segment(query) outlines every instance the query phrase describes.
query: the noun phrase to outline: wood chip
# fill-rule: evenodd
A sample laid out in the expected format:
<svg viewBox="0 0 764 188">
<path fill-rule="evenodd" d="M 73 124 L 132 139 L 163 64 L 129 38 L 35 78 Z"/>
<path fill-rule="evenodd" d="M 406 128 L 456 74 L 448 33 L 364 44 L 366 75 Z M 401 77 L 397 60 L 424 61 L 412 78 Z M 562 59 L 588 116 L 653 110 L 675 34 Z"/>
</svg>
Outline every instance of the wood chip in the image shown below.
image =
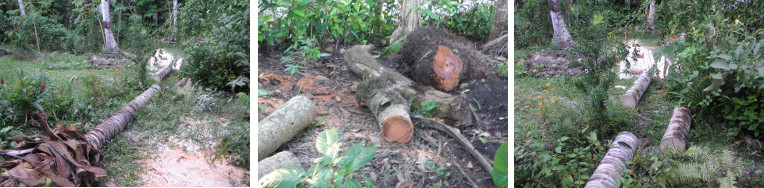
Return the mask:
<svg viewBox="0 0 764 188">
<path fill-rule="evenodd" d="M 472 170 L 473 168 L 473 164 L 470 162 L 472 161 L 468 162 L 467 167 L 468 169 Z"/>
</svg>

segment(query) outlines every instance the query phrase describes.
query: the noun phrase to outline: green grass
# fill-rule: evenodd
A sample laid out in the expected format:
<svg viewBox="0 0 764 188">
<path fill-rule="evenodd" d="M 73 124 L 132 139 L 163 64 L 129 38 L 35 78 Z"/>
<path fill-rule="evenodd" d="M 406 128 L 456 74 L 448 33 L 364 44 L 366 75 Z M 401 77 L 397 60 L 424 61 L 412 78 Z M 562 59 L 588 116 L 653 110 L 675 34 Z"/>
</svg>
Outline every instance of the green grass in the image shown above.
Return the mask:
<svg viewBox="0 0 764 188">
<path fill-rule="evenodd" d="M 76 77 L 72 87 L 76 99 L 95 108 L 92 112 L 93 119 L 85 121 L 70 119 L 50 124 L 75 124 L 83 134 L 108 118 L 142 92 L 152 84 L 158 84 L 163 88 L 139 111 L 123 132 L 107 143 L 102 150 L 103 159 L 99 165 L 105 169 L 109 175 L 102 180 L 113 178 L 119 184 L 125 186 L 138 186 L 144 184 L 138 180 L 144 172 L 147 164 L 141 160 L 162 155 L 156 152 L 158 148 L 167 145 L 168 141 L 183 142 L 180 147 L 185 150 L 200 150 L 207 146 L 220 144 L 219 138 L 235 138 L 230 141 L 237 149 L 222 153 L 227 157 L 232 158 L 234 162 L 248 161 L 249 153 L 249 135 L 248 104 L 242 104 L 233 94 L 209 90 L 190 82 L 181 91 L 176 91 L 173 87 L 180 79 L 176 72 L 170 73 L 165 79 L 158 83 L 150 79 L 150 69 L 144 76 L 146 80 L 145 86 L 135 85 L 129 80 L 134 80 L 137 70 L 134 64 L 122 69 L 101 70 L 92 68 L 84 61 L 90 55 L 73 55 L 53 53 L 46 53 L 42 57 L 31 61 L 17 60 L 10 56 L 0 57 L 0 77 L 4 77 L 6 81 L 18 75 L 18 67 L 26 71 L 38 71 L 42 69 L 48 76 L 48 87 L 56 87 L 60 80 Z M 91 74 L 101 81 L 93 87 L 103 88 L 114 87 L 113 94 L 99 101 L 89 97 L 86 91 L 90 87 L 82 81 Z M 179 59 L 183 50 L 170 48 L 166 51 L 176 54 Z M 27 135 L 32 135 L 37 131 L 27 127 L 24 131 Z M 190 121 L 198 122 L 198 125 L 187 125 Z M 208 156 L 207 160 L 211 160 L 215 156 Z M 242 127 L 247 128 L 246 132 L 241 131 Z M 249 165 L 239 164 L 247 169 Z M 209 96 L 203 99 L 199 96 Z M 237 134 L 241 136 L 231 137 Z"/>
</svg>

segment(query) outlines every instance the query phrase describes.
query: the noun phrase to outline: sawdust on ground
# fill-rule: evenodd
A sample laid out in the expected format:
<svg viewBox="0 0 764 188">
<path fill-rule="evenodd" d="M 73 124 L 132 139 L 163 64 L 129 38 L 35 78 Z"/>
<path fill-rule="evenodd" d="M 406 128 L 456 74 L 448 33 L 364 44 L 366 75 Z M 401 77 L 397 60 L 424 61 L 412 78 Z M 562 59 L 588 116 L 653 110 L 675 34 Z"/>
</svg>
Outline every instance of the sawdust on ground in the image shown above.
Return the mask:
<svg viewBox="0 0 764 188">
<path fill-rule="evenodd" d="M 206 155 L 198 151 L 194 152 L 188 152 L 177 148 L 163 147 L 157 150 L 158 156 L 154 159 L 147 159 L 147 172 L 142 177 L 145 187 L 185 187 L 192 186 L 196 187 L 200 186 L 225 187 L 229 187 L 233 186 L 240 187 L 248 186 L 243 181 L 246 170 L 229 164 L 225 159 L 217 159 L 214 163 L 210 163 L 211 155 Z"/>
</svg>

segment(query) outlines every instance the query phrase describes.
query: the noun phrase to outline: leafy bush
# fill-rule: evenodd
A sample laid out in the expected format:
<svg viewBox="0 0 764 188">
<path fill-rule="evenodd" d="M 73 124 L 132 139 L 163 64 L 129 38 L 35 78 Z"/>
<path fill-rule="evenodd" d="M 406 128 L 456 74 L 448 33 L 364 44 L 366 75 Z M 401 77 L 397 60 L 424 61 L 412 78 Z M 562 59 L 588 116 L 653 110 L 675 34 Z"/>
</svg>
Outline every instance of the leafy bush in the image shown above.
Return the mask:
<svg viewBox="0 0 764 188">
<path fill-rule="evenodd" d="M 343 155 L 339 157 L 340 144 L 337 130 L 333 129 L 328 129 L 319 133 L 316 142 L 316 149 L 324 156 L 315 160 L 315 164 L 306 171 L 300 167 L 290 167 L 276 170 L 260 179 L 260 187 L 292 187 L 297 186 L 330 187 L 361 187 L 361 183 L 353 177 L 357 175 L 355 171 L 359 169 L 371 161 L 374 157 L 377 149 L 376 146 L 366 147 L 362 144 L 358 143 L 347 149 Z"/>
<path fill-rule="evenodd" d="M 222 1 L 215 5 L 220 8 L 215 9 L 217 15 L 223 15 L 214 21 L 215 27 L 211 31 L 204 34 L 200 41 L 191 43 L 185 50 L 190 57 L 186 59 L 186 63 L 181 69 L 181 75 L 187 76 L 201 84 L 216 89 L 225 89 L 230 87 L 233 92 L 249 91 L 249 24 L 249 1 L 240 0 L 232 2 Z"/>
<path fill-rule="evenodd" d="M 443 0 L 437 0 L 425 6 L 419 7 L 413 11 L 422 11 L 423 21 L 423 25 L 433 25 L 439 28 L 445 28 L 449 30 L 453 33 L 467 38 L 474 41 L 485 41 L 489 35 L 494 14 L 493 2 L 477 3 L 468 10 L 461 10 L 464 5 L 458 2 Z M 438 15 L 432 12 L 435 10 L 439 10 L 443 12 L 442 15 Z"/>
<path fill-rule="evenodd" d="M 74 114 L 74 110 L 71 110 L 71 106 L 75 104 L 75 100 L 72 93 L 71 84 L 75 78 L 60 81 L 59 84 L 54 81 L 49 79 L 42 69 L 28 73 L 19 68 L 19 73 L 16 79 L 10 79 L 0 78 L 2 83 L 0 86 L 0 124 L 7 125 L 24 121 L 30 121 L 36 118 L 33 114 L 34 111 L 43 111 L 54 116 L 48 116 L 56 119 L 63 118 L 71 118 Z"/>
</svg>

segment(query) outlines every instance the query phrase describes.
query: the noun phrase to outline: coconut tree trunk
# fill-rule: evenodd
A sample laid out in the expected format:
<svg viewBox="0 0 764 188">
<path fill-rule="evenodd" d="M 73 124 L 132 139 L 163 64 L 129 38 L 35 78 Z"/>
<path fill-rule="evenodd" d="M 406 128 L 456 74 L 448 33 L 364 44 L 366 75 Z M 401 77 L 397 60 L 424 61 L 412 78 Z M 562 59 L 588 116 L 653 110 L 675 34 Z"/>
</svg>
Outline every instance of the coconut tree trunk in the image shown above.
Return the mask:
<svg viewBox="0 0 764 188">
<path fill-rule="evenodd" d="M 103 20 L 104 36 L 104 40 L 106 51 L 106 53 L 112 54 L 121 52 L 118 46 L 112 33 L 112 22 L 110 21 L 109 10 L 109 1 L 107 0 L 101 0 L 101 11 Z"/>
<path fill-rule="evenodd" d="M 663 152 L 667 150 L 671 150 L 675 151 L 682 152 L 686 149 L 687 139 L 689 135 L 689 131 L 691 126 L 691 113 L 689 109 L 685 107 L 675 107 L 670 122 L 662 139 L 660 145 L 660 150 Z"/>
<path fill-rule="evenodd" d="M 368 46 L 356 45 L 347 50 L 344 56 L 349 69 L 361 78 L 367 80 L 380 82 L 379 87 L 388 87 L 392 88 L 394 92 L 398 93 L 405 99 L 414 99 L 413 104 L 420 104 L 425 101 L 429 102 L 433 102 L 437 104 L 434 116 L 445 120 L 447 124 L 456 126 L 461 125 L 472 125 L 472 121 L 470 107 L 468 101 L 462 97 L 452 95 L 433 89 L 425 88 L 410 79 L 391 69 L 384 67 L 373 57 L 368 52 L 374 47 Z M 390 90 L 378 90 L 387 92 Z M 386 86 L 383 84 L 390 84 Z"/>
<path fill-rule="evenodd" d="M 633 86 L 627 91 L 625 95 L 622 96 L 620 102 L 624 107 L 634 109 L 638 103 L 644 93 L 647 89 L 651 81 L 651 77 L 649 73 L 647 73 L 651 71 L 644 71 L 635 82 Z"/>
<path fill-rule="evenodd" d="M 262 160 L 258 162 L 258 177 L 261 178 L 266 175 L 278 169 L 289 167 L 302 167 L 298 158 L 292 153 L 288 151 L 282 151 Z"/>
<path fill-rule="evenodd" d="M 267 157 L 282 145 L 290 140 L 298 133 L 312 123 L 317 114 L 317 106 L 309 99 L 305 96 L 301 95 L 292 98 L 286 103 L 264 119 L 258 122 L 259 126 L 258 133 L 258 161 Z"/>
<path fill-rule="evenodd" d="M 635 135 L 629 132 L 620 132 L 613 142 L 613 147 L 609 149 L 605 156 L 601 161 L 591 177 L 588 181 L 585 187 L 588 188 L 597 188 L 601 187 L 606 188 L 610 188 L 615 187 L 615 181 L 620 178 L 620 174 L 627 168 L 626 162 L 632 159 L 636 153 L 639 141 Z"/>
<path fill-rule="evenodd" d="M 647 17 L 645 25 L 648 30 L 653 30 L 654 26 L 655 14 L 655 0 L 650 0 L 648 16 Z"/>
<path fill-rule="evenodd" d="M 152 98 L 155 93 L 161 89 L 158 85 L 152 85 L 152 86 L 130 102 L 108 119 L 89 131 L 84 136 L 88 143 L 94 148 L 99 149 L 110 139 L 111 139 L 123 130 L 128 123 L 134 116 L 136 112 L 140 109 Z"/>
<path fill-rule="evenodd" d="M 396 142 L 403 143 L 408 142 L 413 135 L 414 129 L 409 113 L 411 104 L 409 100 L 405 98 L 393 88 L 396 85 L 389 80 L 383 79 L 372 79 L 364 80 L 359 84 L 359 90 L 355 94 L 360 101 L 364 101 L 374 115 L 377 122 L 380 127 L 383 138 L 388 142 Z"/>
<path fill-rule="evenodd" d="M 175 35 L 177 31 L 176 25 L 177 15 L 177 0 L 173 0 L 173 4 L 172 21 L 172 26 L 171 33 L 168 39 L 168 41 L 173 41 L 177 40 L 174 38 L 176 37 Z"/>
<path fill-rule="evenodd" d="M 25 11 L 24 7 L 23 2 L 22 0 L 18 0 L 19 8 L 21 12 L 21 16 L 25 16 Z"/>
<path fill-rule="evenodd" d="M 152 75 L 152 79 L 158 82 L 159 82 L 167 75 L 171 72 L 172 68 L 171 68 L 173 64 L 169 64 L 167 65 L 154 74 Z"/>
<path fill-rule="evenodd" d="M 562 49 L 575 46 L 574 42 L 566 27 L 561 10 L 561 6 L 559 0 L 547 0 L 550 8 L 551 21 L 553 25 L 554 33 L 554 44 L 557 49 Z"/>
<path fill-rule="evenodd" d="M 500 36 L 504 34 L 504 32 L 507 32 L 508 25 L 507 20 L 508 22 L 508 11 L 507 0 L 496 0 L 494 3 L 494 19 L 492 23 L 491 31 L 488 39 L 489 41 L 495 39 Z"/>
<path fill-rule="evenodd" d="M 182 89 L 187 83 L 190 78 L 186 77 L 184 78 L 178 82 L 175 86 L 175 89 Z"/>
<path fill-rule="evenodd" d="M 399 26 L 391 35 L 390 40 L 388 44 L 391 44 L 400 38 L 415 30 L 419 28 L 421 23 L 420 12 L 418 11 L 411 11 L 409 10 L 415 8 L 421 5 L 423 0 L 401 0 L 400 4 L 399 15 Z"/>
</svg>

